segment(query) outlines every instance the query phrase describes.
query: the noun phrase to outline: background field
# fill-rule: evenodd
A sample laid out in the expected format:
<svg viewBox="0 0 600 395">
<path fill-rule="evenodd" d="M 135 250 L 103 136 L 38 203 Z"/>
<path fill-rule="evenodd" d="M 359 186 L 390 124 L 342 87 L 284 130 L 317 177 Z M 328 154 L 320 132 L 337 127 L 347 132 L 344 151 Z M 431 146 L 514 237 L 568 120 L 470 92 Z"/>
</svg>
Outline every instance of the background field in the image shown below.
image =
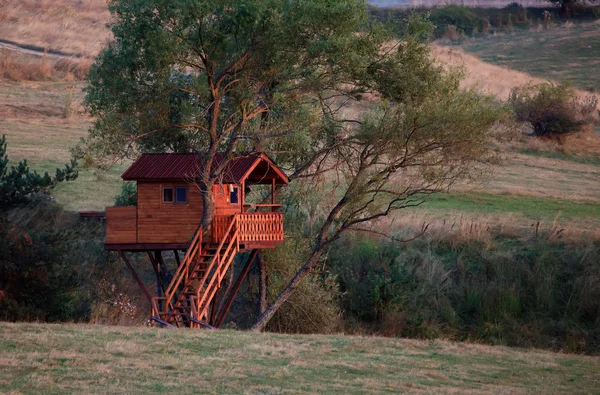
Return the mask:
<svg viewBox="0 0 600 395">
<path fill-rule="evenodd" d="M 0 392 L 53 393 L 76 392 L 96 393 L 137 392 L 174 392 L 193 393 L 199 390 L 210 393 L 258 393 L 305 392 L 314 393 L 445 392 L 545 393 L 550 392 L 587 393 L 597 391 L 600 385 L 600 360 L 596 357 L 568 355 L 537 351 L 444 342 L 343 336 L 292 336 L 231 331 L 173 330 L 75 325 L 17 324 L 0 323 Z"/>
<path fill-rule="evenodd" d="M 436 197 L 419 210 L 425 209 L 430 217 L 456 217 L 464 213 L 502 218 L 507 213 L 526 227 L 532 220 L 568 222 L 587 229 L 597 228 L 600 221 L 597 208 L 600 201 L 600 139 L 593 132 L 570 138 L 564 145 L 549 144 L 524 136 L 503 147 L 508 156 L 505 165 L 495 169 L 492 178 L 486 183 L 459 187 L 454 195 Z M 566 79 L 584 91 L 597 89 L 600 70 L 596 54 L 600 51 L 600 24 L 586 24 L 567 28 L 561 25 L 545 31 L 524 31 L 469 41 L 461 48 L 434 45 L 433 54 L 440 63 L 452 67 L 463 67 L 465 72 L 464 86 L 475 86 L 483 92 L 505 99 L 513 87 L 547 79 Z M 32 168 L 42 171 L 50 171 L 70 160 L 69 149 L 85 136 L 92 121 L 80 112 L 85 82 L 71 81 L 74 77 L 68 75 L 63 78 L 48 77 L 36 82 L 0 77 L 0 132 L 8 135 L 10 159 L 15 161 L 27 158 Z M 48 55 L 42 62 L 53 63 L 52 53 L 58 52 L 88 57 L 94 56 L 110 36 L 106 24 L 111 20 L 104 0 L 38 2 L 9 0 L 4 2 L 0 19 L 0 40 L 15 42 L 24 46 L 48 49 Z M 119 189 L 119 175 L 127 164 L 117 164 L 108 173 L 85 168 L 76 182 L 59 185 L 55 198 L 71 210 L 100 209 L 111 204 Z M 30 55 L 24 61 L 39 65 L 40 59 Z M 73 115 L 65 118 L 66 107 L 73 109 Z M 72 104 L 67 105 L 68 96 L 72 96 Z"/>
<path fill-rule="evenodd" d="M 498 35 L 467 41 L 463 47 L 469 52 L 477 55 L 484 61 L 527 73 L 540 78 L 570 82 L 579 88 L 593 92 L 600 90 L 600 59 L 598 55 L 600 51 L 600 22 L 595 23 L 575 24 L 571 23 L 546 30 L 532 31 L 517 31 L 511 34 Z"/>
</svg>

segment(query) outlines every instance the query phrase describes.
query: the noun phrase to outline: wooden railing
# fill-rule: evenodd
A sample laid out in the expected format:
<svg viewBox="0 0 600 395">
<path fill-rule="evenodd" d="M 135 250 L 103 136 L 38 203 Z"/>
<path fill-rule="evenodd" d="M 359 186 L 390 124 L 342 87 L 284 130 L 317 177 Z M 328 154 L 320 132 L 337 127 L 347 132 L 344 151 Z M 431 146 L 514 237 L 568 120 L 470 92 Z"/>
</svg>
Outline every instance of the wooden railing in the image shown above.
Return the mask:
<svg viewBox="0 0 600 395">
<path fill-rule="evenodd" d="M 261 212 L 254 212 L 250 213 L 241 213 L 234 216 L 216 216 L 213 220 L 213 225 L 212 237 L 213 243 L 219 242 L 225 237 L 227 227 L 231 224 L 233 219 L 237 217 L 237 225 L 239 229 L 239 240 L 242 242 L 276 242 L 283 241 L 284 237 L 283 217 L 283 213 Z"/>
<path fill-rule="evenodd" d="M 283 213 L 266 213 L 257 212 L 253 213 L 247 213 L 237 214 L 239 226 L 240 240 L 244 242 L 255 241 L 257 242 L 262 241 L 270 242 L 271 241 L 283 241 L 284 237 L 283 218 Z"/>
<path fill-rule="evenodd" d="M 202 320 L 208 319 L 208 309 L 222 283 L 223 279 L 233 262 L 235 255 L 240 249 L 240 242 L 272 242 L 283 241 L 283 213 L 261 213 L 241 213 L 231 216 L 218 216 L 213 219 L 212 241 L 218 240 L 218 247 L 202 245 L 202 228 L 198 229 L 187 250 L 185 255 L 163 297 L 153 297 L 152 302 L 152 318 L 162 325 L 172 325 L 180 326 L 185 322 L 192 327 L 203 324 Z M 203 273 L 201 277 L 192 277 L 197 273 Z M 182 321 L 182 315 L 188 318 Z"/>
<path fill-rule="evenodd" d="M 180 286 L 189 276 L 190 271 L 194 269 L 193 266 L 196 261 L 196 257 L 201 254 L 202 244 L 202 227 L 199 227 L 187 250 L 185 255 L 165 293 L 164 299 L 165 303 L 164 309 L 168 312 L 168 308 L 172 305 L 172 301 Z"/>
<path fill-rule="evenodd" d="M 236 254 L 239 250 L 239 232 L 238 215 L 232 217 L 229 225 L 219 245 L 216 250 L 216 254 L 207 268 L 203 277 L 199 283 L 203 285 L 198 289 L 195 300 L 197 311 L 197 317 L 201 320 L 206 317 L 208 308 L 216 293 Z"/>
</svg>

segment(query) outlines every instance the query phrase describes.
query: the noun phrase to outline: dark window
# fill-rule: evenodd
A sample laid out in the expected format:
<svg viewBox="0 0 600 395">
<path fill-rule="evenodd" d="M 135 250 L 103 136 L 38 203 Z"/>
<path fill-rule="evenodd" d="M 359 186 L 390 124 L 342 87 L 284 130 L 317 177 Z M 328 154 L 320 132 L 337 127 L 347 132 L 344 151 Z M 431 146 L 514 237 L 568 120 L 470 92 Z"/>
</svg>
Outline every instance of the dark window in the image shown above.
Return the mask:
<svg viewBox="0 0 600 395">
<path fill-rule="evenodd" d="M 188 201 L 188 191 L 187 187 L 176 187 L 176 203 L 187 203 Z"/>
<path fill-rule="evenodd" d="M 233 204 L 238 204 L 239 200 L 239 188 L 237 187 L 232 187 L 230 190 L 230 203 Z"/>
<path fill-rule="evenodd" d="M 163 202 L 166 203 L 173 203 L 174 198 L 173 193 L 173 188 L 171 187 L 167 187 L 169 188 L 163 188 Z"/>
</svg>

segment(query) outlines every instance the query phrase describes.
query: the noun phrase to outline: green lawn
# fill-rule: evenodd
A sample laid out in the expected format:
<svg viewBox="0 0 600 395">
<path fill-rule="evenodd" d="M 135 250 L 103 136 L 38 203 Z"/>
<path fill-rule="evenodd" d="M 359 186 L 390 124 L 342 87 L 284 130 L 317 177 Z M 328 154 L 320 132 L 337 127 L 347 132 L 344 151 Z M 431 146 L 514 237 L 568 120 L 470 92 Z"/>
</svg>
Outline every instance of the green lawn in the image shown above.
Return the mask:
<svg viewBox="0 0 600 395">
<path fill-rule="evenodd" d="M 70 149 L 86 136 L 92 120 L 82 114 L 83 108 L 79 105 L 83 99 L 83 82 L 27 82 L 19 83 L 0 81 L 0 135 L 6 134 L 8 144 L 8 155 L 12 164 L 26 158 L 31 169 L 42 173 L 47 171 L 53 175 L 56 168 L 68 163 L 71 157 Z M 59 185 L 55 192 L 56 200 L 70 210 L 103 210 L 105 206 L 110 205 L 120 190 L 120 176 L 127 166 L 117 165 L 107 172 L 102 172 L 95 169 L 81 169 L 79 178 L 75 181 Z M 64 119 L 65 98 L 69 91 L 73 93 L 73 108 L 76 112 L 71 118 Z"/>
<path fill-rule="evenodd" d="M 600 218 L 600 204 L 558 199 L 548 199 L 536 197 L 503 194 L 471 193 L 440 194 L 434 195 L 421 207 L 426 209 L 465 212 L 487 214 L 510 213 L 520 214 L 532 220 L 550 220 L 556 217 L 563 219 L 571 218 L 578 219 L 596 219 Z"/>
<path fill-rule="evenodd" d="M 429 392 L 537 392 L 593 393 L 600 389 L 600 358 L 547 352 L 445 342 L 369 337 L 262 334 L 232 331 L 178 330 L 77 325 L 23 324 L 0 323 L 0 392 L 27 393 L 63 393 L 67 392 L 110 393 L 182 392 L 188 393 L 394 393 L 410 391 Z"/>
<path fill-rule="evenodd" d="M 600 91 L 600 61 L 598 57 L 600 53 L 600 24 L 596 22 L 577 25 L 568 28 L 563 25 L 558 25 L 548 30 L 536 31 L 518 31 L 514 33 L 470 40 L 464 44 L 465 49 L 469 52 L 479 55 L 482 60 L 532 74 L 533 76 L 562 81 L 568 81 L 580 88 Z"/>
</svg>

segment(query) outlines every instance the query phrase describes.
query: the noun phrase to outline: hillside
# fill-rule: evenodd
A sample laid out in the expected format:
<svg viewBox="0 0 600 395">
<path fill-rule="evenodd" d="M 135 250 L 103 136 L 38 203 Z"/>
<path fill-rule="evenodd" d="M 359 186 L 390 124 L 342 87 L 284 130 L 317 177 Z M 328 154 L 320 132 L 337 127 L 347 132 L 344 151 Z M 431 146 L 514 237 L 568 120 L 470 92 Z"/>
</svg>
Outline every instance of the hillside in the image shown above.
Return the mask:
<svg viewBox="0 0 600 395">
<path fill-rule="evenodd" d="M 213 393 L 345 393 L 406 392 L 545 393 L 552 392 L 591 393 L 600 389 L 600 358 L 457 343 L 371 337 L 257 334 L 232 331 L 174 330 L 76 325 L 24 324 L 0 323 L 0 393 L 62 393 L 66 392 L 107 393 L 172 392 L 195 393 L 199 391 Z"/>
<path fill-rule="evenodd" d="M 496 169 L 492 178 L 486 183 L 459 187 L 454 194 L 435 199 L 411 215 L 419 220 L 452 219 L 465 215 L 483 218 L 492 223 L 511 221 L 526 229 L 534 221 L 541 221 L 549 226 L 563 225 L 595 231 L 598 227 L 597 205 L 600 201 L 600 140 L 593 132 L 568 138 L 565 144 L 559 146 L 524 137 L 504 147 L 507 154 L 505 165 Z M 9 157 L 14 161 L 27 158 L 33 168 L 42 171 L 50 171 L 70 159 L 69 149 L 85 136 L 92 120 L 81 112 L 84 82 L 72 81 L 72 73 L 53 81 L 42 73 L 39 81 L 25 81 L 23 77 L 1 78 L 3 65 L 0 61 L 0 132 L 8 135 Z M 104 0 L 88 0 L 75 3 L 66 0 L 41 2 L 8 0 L 4 2 L 0 19 L 0 39 L 38 48 L 48 48 L 49 54 L 41 59 L 32 55 L 20 55 L 0 49 L 6 55 L 4 67 L 20 71 L 28 64 L 41 69 L 53 61 L 52 52 L 70 53 L 86 57 L 94 56 L 110 35 L 106 25 L 110 19 Z M 465 73 L 464 86 L 475 86 L 483 92 L 505 99 L 512 88 L 549 77 L 545 75 L 536 76 L 508 68 L 508 64 L 489 64 L 459 48 L 434 45 L 432 53 L 440 63 L 452 67 L 464 67 Z M 108 172 L 84 169 L 79 180 L 59 186 L 56 195 L 57 200 L 71 210 L 100 209 L 111 204 L 119 189 L 119 175 L 127 164 L 118 164 Z M 592 63 L 583 61 L 579 74 L 592 69 Z M 501 51 L 502 45 L 492 45 L 498 38 L 490 38 L 491 48 Z M 67 106 L 72 109 L 72 115 L 65 117 Z"/>
</svg>

